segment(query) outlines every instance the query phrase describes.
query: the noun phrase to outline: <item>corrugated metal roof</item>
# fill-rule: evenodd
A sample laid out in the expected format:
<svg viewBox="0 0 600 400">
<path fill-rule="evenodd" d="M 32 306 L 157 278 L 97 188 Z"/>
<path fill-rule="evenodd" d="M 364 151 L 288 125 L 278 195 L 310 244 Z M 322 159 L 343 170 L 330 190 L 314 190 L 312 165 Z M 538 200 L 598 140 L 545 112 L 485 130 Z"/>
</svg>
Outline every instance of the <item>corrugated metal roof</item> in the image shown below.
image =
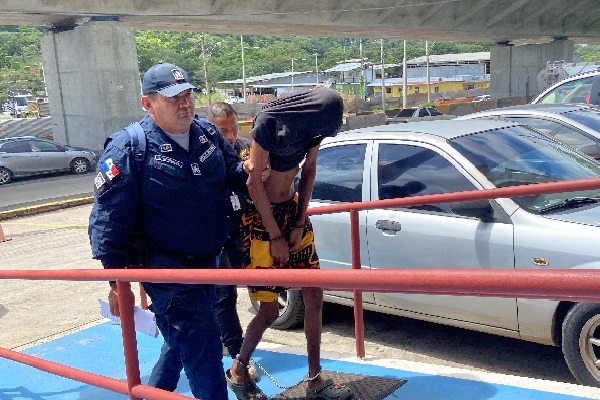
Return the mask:
<svg viewBox="0 0 600 400">
<path fill-rule="evenodd" d="M 324 72 L 347 72 L 353 70 L 362 68 L 361 67 L 361 63 L 359 62 L 350 62 L 346 63 L 342 63 L 335 66 L 331 68 L 324 70 Z"/>
<path fill-rule="evenodd" d="M 274 73 L 262 75 L 258 76 L 246 77 L 246 84 L 251 84 L 249 83 L 264 81 L 277 78 L 288 77 L 292 76 L 292 72 L 284 72 L 282 73 Z M 243 84 L 243 79 L 236 79 L 234 80 L 219 81 L 218 84 Z M 313 73 L 313 71 L 294 71 L 293 74 L 295 76 L 302 74 L 309 73 Z"/>
<path fill-rule="evenodd" d="M 434 84 L 442 82 L 469 82 L 486 81 L 490 80 L 480 76 L 458 76 L 454 77 L 430 78 L 430 84 Z M 427 84 L 427 79 L 424 77 L 419 77 L 417 78 L 407 78 L 407 85 L 422 85 Z M 385 85 L 388 86 L 403 85 L 403 78 L 385 78 Z M 366 86 L 373 87 L 381 87 L 381 79 L 377 79 Z"/>
<path fill-rule="evenodd" d="M 481 62 L 490 60 L 490 52 L 476 52 L 474 53 L 462 53 L 454 54 L 432 55 L 429 56 L 429 64 L 455 63 Z M 407 66 L 411 65 L 426 64 L 427 62 L 427 56 L 421 56 L 407 61 Z"/>
<path fill-rule="evenodd" d="M 349 62 L 345 63 L 341 63 L 331 68 L 325 70 L 322 72 L 348 72 L 354 70 L 360 70 L 361 66 L 360 62 Z M 381 70 L 381 64 L 371 63 L 366 63 L 369 69 L 377 70 Z M 402 64 L 392 63 L 388 64 L 384 64 L 384 68 L 391 68 L 403 65 Z"/>
</svg>

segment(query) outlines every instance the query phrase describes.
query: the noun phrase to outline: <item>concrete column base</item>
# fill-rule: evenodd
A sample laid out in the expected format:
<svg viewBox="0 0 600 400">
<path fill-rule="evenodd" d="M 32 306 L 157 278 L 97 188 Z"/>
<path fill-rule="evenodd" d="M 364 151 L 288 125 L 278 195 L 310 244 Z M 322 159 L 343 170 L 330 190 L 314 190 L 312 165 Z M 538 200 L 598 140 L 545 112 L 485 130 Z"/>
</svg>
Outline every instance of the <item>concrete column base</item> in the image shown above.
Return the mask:
<svg viewBox="0 0 600 400">
<path fill-rule="evenodd" d="M 144 112 L 140 104 L 140 78 L 134 32 L 133 28 L 119 21 L 89 21 L 72 29 L 48 31 L 42 38 L 42 51 L 44 58 L 44 70 L 53 125 L 53 136 L 56 141 L 98 150 L 102 149 L 104 141 L 109 135 L 143 116 Z"/>
</svg>

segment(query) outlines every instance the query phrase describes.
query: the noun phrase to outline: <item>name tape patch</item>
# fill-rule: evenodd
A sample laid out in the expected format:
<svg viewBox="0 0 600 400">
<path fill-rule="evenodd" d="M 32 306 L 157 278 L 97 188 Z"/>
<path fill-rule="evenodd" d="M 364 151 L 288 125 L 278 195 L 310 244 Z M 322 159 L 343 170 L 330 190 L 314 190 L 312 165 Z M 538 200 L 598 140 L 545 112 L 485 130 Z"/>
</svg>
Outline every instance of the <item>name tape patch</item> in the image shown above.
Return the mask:
<svg viewBox="0 0 600 400">
<path fill-rule="evenodd" d="M 211 145 L 200 157 L 200 162 L 204 162 L 214 151 L 216 148 L 217 147 L 213 144 L 211 144 Z"/>
<path fill-rule="evenodd" d="M 157 154 L 155 156 L 155 160 L 160 162 L 163 163 L 167 163 L 178 167 L 181 168 L 183 167 L 183 163 L 181 161 L 173 159 L 173 158 Z"/>
</svg>

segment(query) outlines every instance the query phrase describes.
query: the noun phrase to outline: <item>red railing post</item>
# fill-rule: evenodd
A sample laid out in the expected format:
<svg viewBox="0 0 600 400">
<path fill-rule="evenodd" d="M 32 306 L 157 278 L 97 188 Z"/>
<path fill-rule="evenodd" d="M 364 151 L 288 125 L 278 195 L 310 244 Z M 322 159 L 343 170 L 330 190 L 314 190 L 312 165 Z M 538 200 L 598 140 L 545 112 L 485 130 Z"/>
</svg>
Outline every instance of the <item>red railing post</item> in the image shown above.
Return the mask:
<svg viewBox="0 0 600 400">
<path fill-rule="evenodd" d="M 127 381 L 130 400 L 140 400 L 140 398 L 134 396 L 131 391 L 133 387 L 141 384 L 141 380 L 139 366 L 139 362 L 135 329 L 134 312 L 135 299 L 132 291 L 130 282 L 117 280 L 117 288 L 119 301 L 119 305 L 124 353 Z"/>
<path fill-rule="evenodd" d="M 353 289 L 354 305 L 355 336 L 357 357 L 364 359 L 365 355 L 365 342 L 364 327 L 363 306 L 362 291 Z M 359 220 L 359 212 L 354 209 L 350 209 L 351 246 L 352 268 L 355 269 L 361 269 L 360 242 L 360 236 L 359 229 L 360 225 Z"/>
</svg>

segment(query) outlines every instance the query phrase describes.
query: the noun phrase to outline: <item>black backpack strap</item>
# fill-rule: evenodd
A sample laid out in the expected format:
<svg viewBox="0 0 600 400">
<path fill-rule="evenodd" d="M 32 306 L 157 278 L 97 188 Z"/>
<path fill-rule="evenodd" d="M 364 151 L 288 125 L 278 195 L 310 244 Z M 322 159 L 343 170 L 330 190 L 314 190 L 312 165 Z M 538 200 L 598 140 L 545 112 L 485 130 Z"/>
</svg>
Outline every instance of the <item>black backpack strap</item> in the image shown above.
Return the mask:
<svg viewBox="0 0 600 400">
<path fill-rule="evenodd" d="M 145 159 L 146 151 L 146 138 L 145 133 L 139 122 L 135 122 L 124 128 L 128 133 L 130 137 L 131 147 L 131 153 L 133 156 L 135 168 L 139 170 L 141 165 Z"/>
</svg>

